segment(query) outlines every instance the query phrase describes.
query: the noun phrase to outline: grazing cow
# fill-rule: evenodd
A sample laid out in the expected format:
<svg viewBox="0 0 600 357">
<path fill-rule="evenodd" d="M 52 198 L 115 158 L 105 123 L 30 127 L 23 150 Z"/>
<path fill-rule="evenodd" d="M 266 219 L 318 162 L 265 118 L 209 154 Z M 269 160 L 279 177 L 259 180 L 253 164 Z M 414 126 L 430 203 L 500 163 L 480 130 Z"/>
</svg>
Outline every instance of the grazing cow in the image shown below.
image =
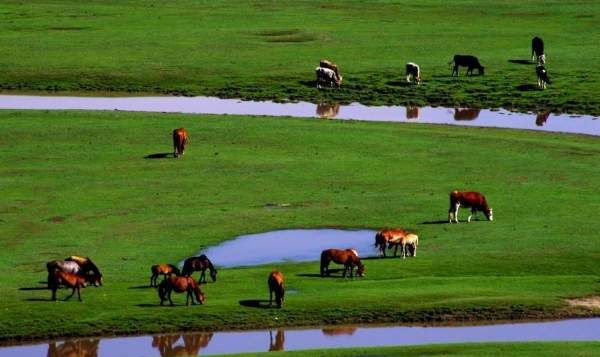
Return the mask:
<svg viewBox="0 0 600 357">
<path fill-rule="evenodd" d="M 473 120 L 477 118 L 480 113 L 480 109 L 468 108 L 455 108 L 454 119 L 458 121 L 463 120 Z"/>
<path fill-rule="evenodd" d="M 532 61 L 533 61 L 537 60 L 539 64 L 545 64 L 544 44 L 543 40 L 537 36 L 532 39 L 531 45 Z M 543 58 L 540 57 L 543 56 Z"/>
<path fill-rule="evenodd" d="M 316 77 L 317 88 L 322 88 L 320 87 L 324 85 L 332 87 L 334 84 L 339 88 L 341 84 L 341 76 L 339 79 L 334 71 L 334 70 L 328 68 L 322 67 L 318 67 L 315 69 Z"/>
<path fill-rule="evenodd" d="M 321 59 L 320 62 L 319 67 L 326 68 L 330 69 L 334 71 L 336 75 L 336 77 L 341 83 L 342 77 L 340 74 L 338 66 L 330 61 L 329 61 L 325 59 Z"/>
<path fill-rule="evenodd" d="M 472 75 L 473 69 L 478 68 L 478 75 L 484 75 L 484 67 L 480 63 L 477 57 L 470 55 L 455 55 L 453 59 L 450 63 L 454 63 L 453 71 L 452 72 L 452 77 L 456 72 L 456 76 L 458 76 L 458 72 L 459 66 L 467 67 L 466 75 Z"/>
<path fill-rule="evenodd" d="M 538 87 L 542 90 L 546 88 L 546 84 L 551 84 L 547 71 L 543 65 L 537 65 L 536 67 L 536 71 L 538 82 Z"/>
<path fill-rule="evenodd" d="M 400 228 L 391 229 L 385 228 L 387 229 L 383 229 L 376 233 L 375 238 L 375 247 L 379 247 L 379 257 L 386 257 L 386 249 L 388 244 L 391 240 L 395 240 L 401 238 L 405 236 L 409 233 L 405 230 Z"/>
<path fill-rule="evenodd" d="M 412 82 L 410 80 L 411 76 L 413 80 L 418 84 L 420 84 L 421 80 L 420 73 L 420 66 L 414 63 L 410 62 L 406 64 L 406 82 L 408 83 Z"/>
<path fill-rule="evenodd" d="M 418 245 L 418 235 L 411 233 L 405 235 L 388 241 L 388 248 L 390 249 L 395 245 L 395 250 L 394 255 L 395 257 L 399 246 L 400 247 L 401 253 L 401 258 L 404 260 L 408 252 L 412 257 L 416 257 L 416 252 Z M 409 247 L 411 250 L 410 254 L 408 251 Z"/>
<path fill-rule="evenodd" d="M 493 214 L 492 209 L 488 205 L 485 196 L 478 192 L 466 191 L 459 191 L 455 190 L 450 193 L 449 222 L 450 223 L 454 222 L 458 223 L 458 210 L 460 206 L 467 208 L 471 208 L 471 215 L 468 216 L 467 222 L 470 222 L 471 218 L 478 211 L 483 211 L 488 221 L 493 221 Z"/>
<path fill-rule="evenodd" d="M 188 140 L 188 133 L 186 129 L 184 128 L 180 128 L 173 130 L 173 135 L 174 157 L 176 158 L 180 156 L 180 155 L 184 155 L 185 150 L 185 146 Z"/>
<path fill-rule="evenodd" d="M 150 279 L 150 287 L 154 287 L 157 286 L 157 282 L 158 276 L 162 274 L 165 279 L 172 274 L 176 275 L 180 275 L 180 270 L 175 266 L 171 264 L 158 264 L 151 267 L 151 271 L 152 275 Z"/>
<path fill-rule="evenodd" d="M 269 300 L 269 306 L 272 306 L 273 298 L 273 293 L 275 293 L 275 297 L 276 303 L 278 308 L 281 308 L 283 304 L 285 291 L 284 282 L 284 278 L 282 273 L 278 271 L 274 271 L 269 274 L 268 280 L 268 284 L 270 297 Z"/>
</svg>

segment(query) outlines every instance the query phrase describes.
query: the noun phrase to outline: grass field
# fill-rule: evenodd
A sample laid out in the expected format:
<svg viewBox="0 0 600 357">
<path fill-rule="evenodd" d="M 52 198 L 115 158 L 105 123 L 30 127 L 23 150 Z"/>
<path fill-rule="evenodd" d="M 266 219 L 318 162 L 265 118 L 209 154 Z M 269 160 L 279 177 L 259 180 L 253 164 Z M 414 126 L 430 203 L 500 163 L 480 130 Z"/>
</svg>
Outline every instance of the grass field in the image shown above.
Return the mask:
<svg viewBox="0 0 600 357">
<path fill-rule="evenodd" d="M 506 130 L 405 124 L 348 122 L 259 117 L 173 115 L 117 112 L 86 112 L 0 111 L 0 221 L 0 263 L 4 270 L 0 285 L 0 334 L 2 340 L 64 336 L 242 328 L 376 322 L 433 322 L 467 320 L 525 319 L 598 315 L 598 311 L 568 307 L 563 299 L 600 294 L 599 221 L 594 218 L 600 207 L 597 137 Z M 365 279 L 319 279 L 317 263 L 293 263 L 221 270 L 218 282 L 206 285 L 207 305 L 199 307 L 159 307 L 155 290 L 147 288 L 152 263 L 177 262 L 207 246 L 241 234 L 288 228 L 316 227 L 377 228 L 400 225 L 417 231 L 421 237 L 419 255 L 416 259 L 367 259 Z M 83 289 L 83 302 L 49 302 L 50 291 L 44 289 L 45 262 L 73 254 L 90 255 L 105 274 L 105 287 Z M 459 188 L 483 191 L 494 210 L 495 221 L 453 225 L 446 224 L 449 191 Z M 266 276 L 275 267 L 285 272 L 289 291 L 284 309 L 260 309 L 241 306 L 239 301 L 267 298 Z M 143 159 L 146 155 L 171 151 L 170 131 L 179 125 L 188 128 L 191 140 L 187 154 L 181 159 Z M 271 203 L 290 203 L 288 208 L 270 209 Z M 181 306 L 184 296 L 174 297 Z"/>
<path fill-rule="evenodd" d="M 600 2 L 591 0 L 573 2 L 551 1 L 484 1 L 464 0 L 449 2 L 439 0 L 411 1 L 168 1 L 24 1 L 6 0 L 0 12 L 0 88 L 6 91 L 63 91 L 79 93 L 102 93 L 113 92 L 209 95 L 255 99 L 361 102 L 368 104 L 465 105 L 482 108 L 497 107 L 519 110 L 547 110 L 600 115 L 600 66 L 599 28 Z M 553 82 L 546 91 L 536 90 L 534 65 L 518 63 L 530 59 L 530 40 L 537 35 L 545 40 L 548 72 Z M 341 90 L 317 90 L 313 88 L 314 70 L 320 58 L 329 58 L 340 65 L 345 80 Z M 448 63 L 454 54 L 477 55 L 486 69 L 486 76 L 452 78 Z M 404 64 L 409 61 L 420 63 L 425 81 L 421 86 L 404 86 Z"/>
<path fill-rule="evenodd" d="M 269 352 L 268 356 L 274 356 L 283 355 L 287 357 L 299 357 L 303 356 L 320 357 L 345 357 L 364 356 L 381 357 L 388 356 L 411 357 L 431 356 L 442 357 L 477 357 L 481 356 L 494 357 L 526 357 L 542 355 L 548 357 L 561 357 L 566 355 L 576 357 L 588 357 L 596 356 L 600 347 L 600 343 L 592 342 L 588 343 L 528 343 L 506 344 L 486 344 L 452 345 L 412 346 L 405 346 L 388 348 L 360 348 L 333 350 L 316 350 L 281 352 Z M 243 357 L 259 357 L 267 355 L 267 353 L 256 353 L 254 354 L 238 354 L 230 356 Z"/>
</svg>

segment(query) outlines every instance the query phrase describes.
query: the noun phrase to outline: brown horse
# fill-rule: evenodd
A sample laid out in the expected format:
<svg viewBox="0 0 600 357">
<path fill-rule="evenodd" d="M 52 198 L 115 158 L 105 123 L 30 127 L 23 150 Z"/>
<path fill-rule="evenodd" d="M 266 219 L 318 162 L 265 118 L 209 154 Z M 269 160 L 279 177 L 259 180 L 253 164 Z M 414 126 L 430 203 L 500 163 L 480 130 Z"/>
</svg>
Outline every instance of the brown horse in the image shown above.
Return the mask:
<svg viewBox="0 0 600 357">
<path fill-rule="evenodd" d="M 99 340 L 95 338 L 78 338 L 76 339 L 68 339 L 61 343 L 51 342 L 48 345 L 47 357 L 98 357 Z"/>
<path fill-rule="evenodd" d="M 173 138 L 174 154 L 175 159 L 181 155 L 184 155 L 185 150 L 185 146 L 188 140 L 188 134 L 186 129 L 184 128 L 177 128 L 179 129 L 174 129 L 172 134 Z"/>
<path fill-rule="evenodd" d="M 344 266 L 343 277 L 345 277 L 348 270 L 350 271 L 350 277 L 353 278 L 353 269 L 355 265 L 357 268 L 357 276 L 361 277 L 364 276 L 364 266 L 361 262 L 356 250 L 352 249 L 338 250 L 340 249 L 329 249 L 322 251 L 321 258 L 320 273 L 322 277 L 326 275 L 329 276 L 329 263 L 332 261 L 338 264 L 343 264 Z"/>
<path fill-rule="evenodd" d="M 157 286 L 157 282 L 158 276 L 162 274 L 165 278 L 169 275 L 173 274 L 176 275 L 180 275 L 180 270 L 175 266 L 171 264 L 159 264 L 151 266 L 151 271 L 152 275 L 150 279 L 150 287 L 154 287 Z"/>
<path fill-rule="evenodd" d="M 158 292 L 161 303 L 162 306 L 165 300 L 169 300 L 171 306 L 174 305 L 171 299 L 171 294 L 174 290 L 177 293 L 187 292 L 186 305 L 189 305 L 190 298 L 194 305 L 194 294 L 197 301 L 202 305 L 205 301 L 205 295 L 202 293 L 198 284 L 194 279 L 188 276 L 175 276 L 171 275 L 161 282 L 158 287 Z"/>
<path fill-rule="evenodd" d="M 96 276 L 98 281 L 99 285 L 102 285 L 103 278 L 101 273 L 97 266 L 93 262 L 89 257 L 73 256 L 68 257 L 64 261 L 72 261 L 77 263 L 81 268 L 82 273 Z"/>
<path fill-rule="evenodd" d="M 212 263 L 207 257 L 207 256 L 203 254 L 200 256 L 187 258 L 184 262 L 182 271 L 182 275 L 190 276 L 194 271 L 200 271 L 201 273 L 198 283 L 207 283 L 205 273 L 208 268 L 209 273 L 213 282 L 216 282 L 217 276 L 217 271 L 214 267 Z"/>
<path fill-rule="evenodd" d="M 62 271 L 54 271 L 49 277 L 48 285 L 52 291 L 52 300 L 56 301 L 56 292 L 60 285 L 63 285 L 72 288 L 72 294 L 64 299 L 66 300 L 70 299 L 74 294 L 77 291 L 79 301 L 82 301 L 80 294 L 80 288 L 85 287 L 86 285 L 86 277 L 78 274 L 70 273 Z"/>
<path fill-rule="evenodd" d="M 278 271 L 274 271 L 270 273 L 268 278 L 269 294 L 270 292 L 269 306 L 272 306 L 273 297 L 273 293 L 275 293 L 276 304 L 278 308 L 281 308 L 283 304 L 285 291 L 284 282 L 284 278 L 282 273 Z"/>
<path fill-rule="evenodd" d="M 212 333 L 190 333 L 192 334 L 174 335 L 163 335 L 153 336 L 152 346 L 158 349 L 161 356 L 175 357 L 176 356 L 195 356 L 199 355 L 201 349 L 207 347 L 214 334 Z M 175 345 L 182 336 L 183 345 Z"/>
<path fill-rule="evenodd" d="M 375 246 L 379 248 L 379 252 L 380 257 L 386 257 L 386 249 L 389 242 L 400 238 L 406 236 L 409 232 L 401 228 L 389 229 L 386 228 L 379 231 L 375 236 Z"/>
<path fill-rule="evenodd" d="M 284 330 L 282 329 L 278 329 L 274 340 L 271 329 L 269 333 L 270 340 L 269 351 L 282 351 L 284 350 L 285 338 Z"/>
</svg>

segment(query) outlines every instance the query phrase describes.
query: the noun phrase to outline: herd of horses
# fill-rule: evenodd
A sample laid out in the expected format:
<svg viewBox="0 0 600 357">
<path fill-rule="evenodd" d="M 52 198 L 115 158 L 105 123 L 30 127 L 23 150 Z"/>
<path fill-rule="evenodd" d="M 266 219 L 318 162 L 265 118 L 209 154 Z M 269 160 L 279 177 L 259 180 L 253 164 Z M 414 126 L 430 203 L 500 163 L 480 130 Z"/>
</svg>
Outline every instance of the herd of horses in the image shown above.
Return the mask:
<svg viewBox="0 0 600 357">
<path fill-rule="evenodd" d="M 164 301 L 169 301 L 170 305 L 174 305 L 170 295 L 174 292 L 181 293 L 187 293 L 186 304 L 204 304 L 206 298 L 199 285 L 207 283 L 206 270 L 214 283 L 217 279 L 217 269 L 205 254 L 184 259 L 182 270 L 172 264 L 158 264 L 151 266 L 150 287 L 157 287 L 160 305 L 164 305 Z M 52 300 L 56 300 L 56 291 L 61 285 L 72 289 L 72 293 L 65 300 L 70 299 L 76 291 L 81 302 L 80 289 L 90 285 L 101 286 L 103 281 L 101 272 L 89 257 L 71 256 L 63 260 L 53 260 L 46 264 L 48 275 L 47 283 L 52 292 Z M 375 236 L 375 247 L 379 249 L 379 257 L 386 257 L 386 250 L 394 249 L 394 258 L 400 252 L 400 258 L 415 257 L 419 243 L 419 238 L 417 234 L 401 228 L 386 228 L 377 232 Z M 333 262 L 344 266 L 342 277 L 354 278 L 354 268 L 356 268 L 356 276 L 361 277 L 365 276 L 365 268 L 356 249 L 327 249 L 322 251 L 320 257 L 320 277 L 327 277 L 332 273 L 328 266 Z M 477 212 L 482 212 L 489 221 L 493 221 L 493 212 L 484 195 L 474 191 L 459 191 L 455 190 L 449 193 L 450 203 L 448 214 L 448 223 L 458 223 L 458 211 L 460 207 L 471 208 L 471 213 L 467 219 L 468 223 Z M 280 309 L 283 305 L 285 292 L 284 274 L 279 271 L 273 271 L 268 276 L 267 283 L 269 290 L 269 306 L 273 306 L 273 300 Z M 198 281 L 193 278 L 192 274 L 197 271 L 201 272 Z M 157 280 L 162 274 L 163 280 L 158 284 Z"/>
<path fill-rule="evenodd" d="M 340 88 L 342 81 L 342 77 L 339 72 L 339 66 L 326 59 L 322 59 L 315 71 L 316 77 L 316 87 L 320 88 L 324 86 L 335 87 Z M 536 36 L 532 40 L 531 46 L 532 54 L 532 62 L 536 64 L 536 74 L 538 81 L 538 88 L 545 89 L 547 84 L 551 83 L 545 66 L 546 58 L 544 51 L 544 43 L 542 39 Z M 473 74 L 473 70 L 477 69 L 479 75 L 484 75 L 484 66 L 481 65 L 478 58 L 472 55 L 462 55 L 456 54 L 448 64 L 453 64 L 451 76 L 458 76 L 460 67 L 467 67 L 466 74 L 468 76 Z M 420 84 L 421 82 L 421 73 L 419 64 L 408 62 L 405 69 L 406 82 Z"/>
</svg>

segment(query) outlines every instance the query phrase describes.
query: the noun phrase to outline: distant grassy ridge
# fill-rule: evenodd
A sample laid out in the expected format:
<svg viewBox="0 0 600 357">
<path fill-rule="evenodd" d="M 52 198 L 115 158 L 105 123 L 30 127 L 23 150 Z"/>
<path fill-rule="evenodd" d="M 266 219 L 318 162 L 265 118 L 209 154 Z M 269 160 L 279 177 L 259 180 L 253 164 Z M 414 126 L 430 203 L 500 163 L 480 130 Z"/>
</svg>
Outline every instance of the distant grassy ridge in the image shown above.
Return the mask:
<svg viewBox="0 0 600 357">
<path fill-rule="evenodd" d="M 254 99 L 360 102 L 367 104 L 402 104 L 486 107 L 522 110 L 546 110 L 600 115 L 600 47 L 595 44 L 600 36 L 600 2 L 588 0 L 574 2 L 522 1 L 408 1 L 168 1 L 7 1 L 3 2 L 0 20 L 0 91 L 64 91 L 76 93 L 154 93 L 188 95 L 205 95 Z M 545 91 L 537 91 L 534 65 L 519 63 L 530 59 L 530 41 L 536 35 L 545 40 L 548 72 L 553 82 Z M 314 69 L 322 57 L 338 63 L 345 80 L 341 90 L 314 89 Z M 474 54 L 486 68 L 486 76 L 465 78 L 461 68 L 461 78 L 452 78 L 449 64 L 454 54 Z M 424 83 L 418 87 L 404 85 L 404 64 L 410 60 L 421 65 Z"/>
<path fill-rule="evenodd" d="M 600 208 L 597 137 L 506 130 L 428 125 L 351 122 L 239 116 L 201 116 L 149 113 L 57 111 L 0 111 L 0 232 L 0 263 L 4 270 L 0 285 L 0 334 L 2 340 L 66 336 L 321 325 L 338 323 L 413 322 L 549 318 L 598 315 L 598 311 L 569 307 L 563 299 L 600 294 L 599 222 L 594 215 Z M 288 228 L 342 227 L 374 229 L 399 226 L 415 230 L 421 236 L 417 259 L 368 259 L 365 279 L 321 279 L 317 262 L 290 263 L 220 270 L 218 282 L 204 286 L 208 303 L 201 307 L 159 308 L 156 291 L 148 288 L 151 264 L 165 262 L 176 263 L 206 247 L 239 235 Z M 75 254 L 90 255 L 106 275 L 103 288 L 85 288 L 82 302 L 49 302 L 50 291 L 44 290 L 45 262 Z M 474 189 L 485 193 L 495 213 L 495 222 L 479 221 L 469 224 L 447 225 L 448 193 L 454 189 Z M 267 299 L 266 277 L 273 267 L 283 270 L 289 292 L 284 310 L 243 307 L 239 301 Z M 146 155 L 171 152 L 171 130 L 184 125 L 190 133 L 189 149 L 181 159 L 144 159 Z M 271 209 L 273 203 L 290 204 L 285 208 Z M 180 305 L 185 296 L 173 298 Z"/>
</svg>

